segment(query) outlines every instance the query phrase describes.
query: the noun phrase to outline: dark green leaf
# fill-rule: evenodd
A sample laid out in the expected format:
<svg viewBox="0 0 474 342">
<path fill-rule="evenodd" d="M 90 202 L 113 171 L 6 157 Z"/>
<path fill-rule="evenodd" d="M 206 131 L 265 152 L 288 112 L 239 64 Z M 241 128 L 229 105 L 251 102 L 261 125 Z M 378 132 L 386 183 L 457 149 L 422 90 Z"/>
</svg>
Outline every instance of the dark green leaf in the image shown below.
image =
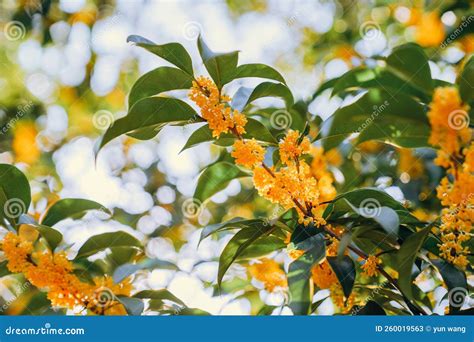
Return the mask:
<svg viewBox="0 0 474 342">
<path fill-rule="evenodd" d="M 386 315 L 386 314 L 383 308 L 374 301 L 370 300 L 365 306 L 359 309 L 360 308 L 353 308 L 353 312 L 357 315 L 376 315 L 380 316 L 382 315 Z"/>
<path fill-rule="evenodd" d="M 274 80 L 286 84 L 286 83 L 282 75 L 276 70 L 268 65 L 262 64 L 256 63 L 258 64 L 246 64 L 238 66 L 235 71 L 234 79 L 251 77 L 264 78 Z"/>
<path fill-rule="evenodd" d="M 115 121 L 106 131 L 99 145 L 99 149 L 115 138 L 123 134 L 133 132 L 140 128 L 155 127 L 159 125 L 170 124 L 176 124 L 186 122 L 191 122 L 198 116 L 193 108 L 183 101 L 174 98 L 156 97 L 150 97 L 141 100 L 134 104 L 126 116 Z"/>
<path fill-rule="evenodd" d="M 339 281 L 342 286 L 345 297 L 348 298 L 351 294 L 352 290 L 355 280 L 356 272 L 353 260 L 348 256 L 342 256 L 341 258 L 337 257 L 328 257 L 327 259 L 330 265 L 337 277 Z"/>
<path fill-rule="evenodd" d="M 158 45 L 151 41 L 147 39 L 137 35 L 132 35 L 127 38 L 127 42 L 132 42 L 141 47 L 173 64 L 179 68 L 186 72 L 190 75 L 193 75 L 192 60 L 185 48 L 181 44 L 177 43 L 171 43 L 160 45 Z"/>
<path fill-rule="evenodd" d="M 231 104 L 232 108 L 239 110 L 240 112 L 244 111 L 247 106 L 252 102 L 258 99 L 268 97 L 276 97 L 280 98 L 284 100 L 287 107 L 289 108 L 293 105 L 294 101 L 292 93 L 286 85 L 280 83 L 264 82 L 252 89 L 252 88 L 241 87 L 234 96 Z"/>
<path fill-rule="evenodd" d="M 214 224 L 204 227 L 202 231 L 201 230 L 200 242 L 211 235 L 218 232 L 223 231 L 235 229 L 248 228 L 255 227 L 255 229 L 263 225 L 265 221 L 261 219 L 253 219 L 245 220 L 241 218 L 234 218 L 226 222 Z"/>
<path fill-rule="evenodd" d="M 135 298 L 131 297 L 119 296 L 117 298 L 124 306 L 128 314 L 134 316 L 139 316 L 143 313 L 144 309 L 144 304 L 142 300 Z"/>
<path fill-rule="evenodd" d="M 42 218 L 41 223 L 47 226 L 52 226 L 61 221 L 68 218 L 75 218 L 73 219 L 81 218 L 87 211 L 94 210 L 99 210 L 108 214 L 111 215 L 110 210 L 106 208 L 102 205 L 94 201 L 84 199 L 72 198 L 62 199 L 56 202 L 47 210 L 46 215 Z"/>
<path fill-rule="evenodd" d="M 81 247 L 78 252 L 76 259 L 87 257 L 108 248 L 115 247 L 134 247 L 141 248 L 142 244 L 136 238 L 129 234 L 122 231 L 116 231 L 93 236 L 86 241 Z"/>
<path fill-rule="evenodd" d="M 409 43 L 396 47 L 393 51 L 387 58 L 387 69 L 401 79 L 412 85 L 421 91 L 431 94 L 433 90 L 433 82 L 427 56 L 424 51 L 419 45 L 413 43 Z"/>
<path fill-rule="evenodd" d="M 259 227 L 243 228 L 233 236 L 231 240 L 227 244 L 222 252 L 220 256 L 219 262 L 218 277 L 217 276 L 218 284 L 220 285 L 225 274 L 228 269 L 235 260 L 241 256 L 248 247 L 258 239 L 268 234 L 274 227 L 267 225 L 262 225 Z"/>
<path fill-rule="evenodd" d="M 159 67 L 141 76 L 134 84 L 129 95 L 129 109 L 138 101 L 144 98 L 162 93 L 167 91 L 179 89 L 191 89 L 193 79 L 191 75 L 179 69 L 172 67 Z"/>
<path fill-rule="evenodd" d="M 15 225 L 16 221 L 22 214 L 26 213 L 30 205 L 31 199 L 30 187 L 27 179 L 23 173 L 13 165 L 5 164 L 0 164 L 0 219 L 4 218 L 14 225 Z"/>
<path fill-rule="evenodd" d="M 182 301 L 166 289 L 163 289 L 159 290 L 144 290 L 139 292 L 134 295 L 135 298 L 146 299 L 159 300 L 161 301 L 166 300 L 174 302 L 182 306 L 187 306 Z"/>
<path fill-rule="evenodd" d="M 9 275 L 12 273 L 7 269 L 8 260 L 3 260 L 5 261 L 0 262 L 0 277 L 3 277 L 7 275 Z"/>
<path fill-rule="evenodd" d="M 243 171 L 234 164 L 227 162 L 219 162 L 210 166 L 203 171 L 199 178 L 197 186 L 194 194 L 194 198 L 201 202 L 203 202 L 218 192 L 224 189 L 229 183 L 233 179 L 250 176 L 249 174 Z"/>
<path fill-rule="evenodd" d="M 237 259 L 238 261 L 242 260 L 258 258 L 265 256 L 271 253 L 282 249 L 286 247 L 286 245 L 283 240 L 275 236 L 266 236 L 258 239 L 254 242 L 241 253 Z"/>
<path fill-rule="evenodd" d="M 295 315 L 304 315 L 308 314 L 311 306 L 312 293 L 310 284 L 312 267 L 324 258 L 325 254 L 325 244 L 323 234 L 319 234 L 308 239 L 308 245 L 312 245 L 301 257 L 294 261 L 289 265 L 288 278 L 288 282 L 290 299 L 289 306 Z"/>
<path fill-rule="evenodd" d="M 43 225 L 31 224 L 31 226 L 38 230 L 41 235 L 48 243 L 52 251 L 53 250 L 59 245 L 59 243 L 63 240 L 63 236 L 60 232 L 55 229 L 48 226 Z"/>
<path fill-rule="evenodd" d="M 459 87 L 460 95 L 464 102 L 470 102 L 474 101 L 474 56 L 471 56 L 469 60 L 465 65 L 463 71 L 458 75 L 457 83 Z"/>
<path fill-rule="evenodd" d="M 432 227 L 431 225 L 430 225 L 415 233 L 414 233 L 405 240 L 397 254 L 397 266 L 399 274 L 398 284 L 403 293 L 409 300 L 413 300 L 412 279 L 412 271 L 415 260 L 426 238 Z"/>
<path fill-rule="evenodd" d="M 465 301 L 465 298 L 468 293 L 468 288 L 466 276 L 463 272 L 451 264 L 441 259 L 430 260 L 437 269 L 441 275 L 445 283 L 448 288 L 448 296 L 450 308 L 450 313 L 454 313 L 459 311 L 462 305 Z"/>
<path fill-rule="evenodd" d="M 211 50 L 206 44 L 201 36 L 198 37 L 198 49 L 205 66 L 209 74 L 214 81 L 219 90 L 226 84 L 231 81 L 236 69 L 238 61 L 238 51 L 235 51 L 227 53 L 216 53 Z"/>
</svg>

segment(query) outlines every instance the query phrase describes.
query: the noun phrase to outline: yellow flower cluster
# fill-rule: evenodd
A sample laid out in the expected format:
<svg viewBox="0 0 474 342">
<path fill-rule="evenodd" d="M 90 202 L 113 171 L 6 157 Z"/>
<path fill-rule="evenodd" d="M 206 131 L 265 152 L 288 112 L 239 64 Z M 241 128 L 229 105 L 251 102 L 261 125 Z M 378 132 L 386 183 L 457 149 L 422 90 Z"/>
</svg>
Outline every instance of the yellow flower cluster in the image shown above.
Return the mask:
<svg viewBox="0 0 474 342">
<path fill-rule="evenodd" d="M 265 155 L 265 150 L 255 139 L 245 140 L 242 139 L 235 142 L 233 146 L 233 150 L 231 154 L 235 159 L 235 163 L 251 169 L 263 162 Z"/>
<path fill-rule="evenodd" d="M 319 196 L 320 202 L 324 202 L 332 200 L 336 197 L 337 193 L 335 187 L 333 186 L 334 178 L 328 167 L 329 164 L 336 166 L 338 166 L 342 163 L 342 159 L 339 153 L 336 149 L 331 150 L 324 154 L 324 149 L 321 147 L 313 147 L 311 150 L 312 159 L 311 166 L 311 171 L 313 176 L 317 179 L 318 183 Z"/>
<path fill-rule="evenodd" d="M 263 258 L 248 267 L 248 271 L 251 276 L 255 279 L 263 283 L 265 289 L 269 292 L 274 292 L 283 289 L 287 287 L 287 281 L 285 273 L 277 262 L 271 259 Z"/>
<path fill-rule="evenodd" d="M 282 163 L 289 166 L 297 163 L 301 155 L 309 153 L 311 145 L 309 139 L 305 137 L 300 141 L 300 135 L 299 131 L 289 130 L 285 137 L 279 144 L 279 152 Z"/>
<path fill-rule="evenodd" d="M 430 143 L 440 147 L 436 161 L 437 164 L 447 169 L 448 175 L 442 179 L 437 189 L 437 196 L 444 207 L 441 214 L 440 237 L 442 242 L 439 246 L 442 257 L 453 264 L 462 268 L 468 265 L 467 255 L 471 252 L 466 243 L 472 238 L 472 229 L 474 225 L 474 144 L 472 140 L 472 131 L 469 127 L 467 114 L 468 106 L 463 104 L 457 89 L 453 87 L 436 88 L 430 108 L 429 117 L 432 128 Z"/>
<path fill-rule="evenodd" d="M 36 162 L 39 158 L 41 154 L 36 141 L 37 131 L 33 122 L 19 122 L 15 127 L 13 131 L 14 133 L 14 137 L 12 143 L 12 149 L 15 155 L 17 162 L 23 162 L 28 164 L 32 164 Z"/>
<path fill-rule="evenodd" d="M 114 284 L 112 279 L 107 277 L 101 278 L 94 278 L 94 284 L 84 283 L 73 273 L 73 266 L 66 256 L 64 252 L 54 253 L 48 250 L 42 251 L 34 251 L 32 241 L 9 231 L 2 242 L 2 249 L 8 261 L 7 267 L 12 272 L 23 273 L 28 281 L 33 285 L 48 292 L 47 296 L 53 306 L 73 309 L 79 305 L 96 313 L 105 314 L 125 314 L 125 310 L 121 304 L 115 300 L 114 295 L 130 295 L 131 285 L 128 278 L 119 284 Z"/>
<path fill-rule="evenodd" d="M 362 266 L 363 271 L 366 275 L 371 277 L 377 274 L 377 268 L 381 261 L 378 257 L 371 255 L 365 260 L 365 262 Z"/>
<path fill-rule="evenodd" d="M 463 146 L 469 143 L 471 139 L 471 131 L 466 123 L 468 119 L 467 114 L 469 107 L 463 104 L 458 91 L 456 87 L 438 87 L 435 90 L 428 114 L 429 121 L 432 129 L 429 142 L 432 145 L 440 147 L 436 161 L 437 164 L 446 168 L 456 166 L 453 158 L 459 158 Z"/>
<path fill-rule="evenodd" d="M 189 94 L 189 98 L 201 109 L 201 115 L 208 123 L 210 129 L 211 129 L 213 137 L 219 138 L 222 133 L 227 133 L 231 130 L 240 135 L 241 134 L 245 133 L 245 126 L 247 122 L 246 116 L 236 110 L 232 110 L 227 104 L 230 100 L 229 96 L 222 95 L 216 85 L 208 77 L 200 76 L 195 80 Z"/>
</svg>

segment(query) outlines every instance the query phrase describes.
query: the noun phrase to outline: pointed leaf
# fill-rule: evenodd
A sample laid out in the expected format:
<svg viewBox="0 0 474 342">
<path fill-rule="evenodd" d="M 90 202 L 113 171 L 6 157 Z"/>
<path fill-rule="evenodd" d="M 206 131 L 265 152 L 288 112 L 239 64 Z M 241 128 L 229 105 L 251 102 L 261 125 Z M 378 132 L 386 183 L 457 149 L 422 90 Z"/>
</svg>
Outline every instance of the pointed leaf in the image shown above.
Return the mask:
<svg viewBox="0 0 474 342">
<path fill-rule="evenodd" d="M 458 75 L 457 83 L 459 87 L 460 95 L 464 102 L 474 102 L 474 56 L 471 56 L 469 60 L 465 65 L 462 72 Z"/>
<path fill-rule="evenodd" d="M 337 257 L 328 257 L 327 259 L 332 269 L 336 275 L 343 289 L 344 294 L 347 299 L 351 294 L 352 290 L 355 280 L 356 272 L 353 260 L 348 256 L 342 256 L 341 258 Z"/>
<path fill-rule="evenodd" d="M 31 192 L 28 180 L 25 176 L 19 169 L 12 165 L 6 164 L 0 164 L 0 220 L 4 218 L 11 222 L 14 225 L 21 215 L 26 213 L 30 205 L 31 199 Z"/>
<path fill-rule="evenodd" d="M 75 259 L 77 259 L 90 256 L 105 249 L 113 247 L 133 247 L 142 248 L 142 244 L 136 238 L 126 232 L 120 231 L 113 232 L 105 233 L 93 236 L 90 238 L 81 246 Z"/>
<path fill-rule="evenodd" d="M 45 215 L 41 220 L 41 224 L 48 226 L 52 226 L 61 221 L 68 218 L 72 218 L 77 219 L 82 217 L 87 211 L 94 210 L 99 210 L 105 212 L 109 215 L 111 215 L 110 210 L 106 208 L 101 204 L 91 200 L 75 198 L 68 198 L 59 200 L 52 205 L 47 211 Z"/>
<path fill-rule="evenodd" d="M 128 263 L 118 266 L 115 270 L 113 275 L 113 279 L 116 284 L 120 282 L 129 276 L 140 270 L 152 270 L 157 268 L 161 269 L 176 270 L 178 269 L 176 265 L 170 262 L 162 260 L 156 259 L 151 259 L 147 258 L 136 263 Z"/>
<path fill-rule="evenodd" d="M 257 64 L 246 64 L 238 66 L 235 71 L 234 79 L 251 77 L 264 78 L 274 80 L 286 84 L 285 80 L 281 74 L 276 70 L 268 65 L 256 63 Z"/>
<path fill-rule="evenodd" d="M 289 108 L 293 105 L 294 101 L 293 96 L 290 90 L 286 85 L 280 83 L 264 82 L 253 88 L 241 87 L 234 96 L 231 104 L 232 108 L 236 109 L 241 112 L 252 102 L 258 99 L 268 97 L 276 97 L 280 98 L 284 100 L 287 107 Z"/>
</svg>

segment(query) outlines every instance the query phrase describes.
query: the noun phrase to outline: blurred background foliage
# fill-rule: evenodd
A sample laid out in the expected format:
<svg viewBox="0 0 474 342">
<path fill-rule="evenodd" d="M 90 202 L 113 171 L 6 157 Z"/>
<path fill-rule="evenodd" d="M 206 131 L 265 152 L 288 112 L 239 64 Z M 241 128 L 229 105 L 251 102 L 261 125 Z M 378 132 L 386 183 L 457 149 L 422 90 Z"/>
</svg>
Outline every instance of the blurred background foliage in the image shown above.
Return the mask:
<svg viewBox="0 0 474 342">
<path fill-rule="evenodd" d="M 143 141 L 124 136 L 107 146 L 95 162 L 93 153 L 97 139 L 114 119 L 126 114 L 127 95 L 134 81 L 142 74 L 164 63 L 125 42 L 128 35 L 139 34 L 160 43 L 179 41 L 196 57 L 196 35 L 202 32 L 215 51 L 240 50 L 241 62 L 262 62 L 273 66 L 282 73 L 296 96 L 307 103 L 309 113 L 324 120 L 343 103 L 343 96 L 331 97 L 324 85 L 354 67 L 369 65 L 401 43 L 415 41 L 427 49 L 433 78 L 453 82 L 466 56 L 474 51 L 474 24 L 470 24 L 452 41 L 446 40 L 474 10 L 470 0 L 408 1 L 365 0 L 361 1 L 271 0 L 181 1 L 1 0 L 0 93 L 0 163 L 16 164 L 30 179 L 33 199 L 28 212 L 40 218 L 45 209 L 60 198 L 73 197 L 98 201 L 113 211 L 113 219 L 107 220 L 93 215 L 77 220 L 66 220 L 58 226 L 73 254 L 91 234 L 122 230 L 131 234 L 144 243 L 147 255 L 175 263 L 179 270 L 158 269 L 137 272 L 133 281 L 135 290 L 167 288 L 191 307 L 198 307 L 213 314 L 258 314 L 265 304 L 271 309 L 277 308 L 284 300 L 284 294 L 268 291 L 241 266 L 234 266 L 219 291 L 215 286 L 218 257 L 229 237 L 225 234 L 198 244 L 201 227 L 238 217 L 254 218 L 271 216 L 275 208 L 257 195 L 250 182 L 232 181 L 228 187 L 214 196 L 201 212 L 189 214 L 182 203 L 193 194 L 197 177 L 202 167 L 221 157 L 222 148 L 207 143 L 179 153 L 192 131 L 190 127 L 167 127 L 153 140 Z M 441 208 L 433 192 L 442 175 L 442 170 L 433 164 L 434 150 L 424 148 L 411 151 L 375 142 L 368 142 L 356 147 L 342 145 L 332 168 L 338 192 L 365 186 L 375 186 L 385 190 L 425 221 Z M 2 278 L 4 302 L 10 303 L 5 313 L 50 313 L 44 297 L 36 296 L 36 290 L 12 288 L 12 279 Z M 329 300 L 318 307 L 319 313 L 330 314 L 338 310 Z M 272 257 L 279 262 L 287 263 L 285 254 L 277 253 Z M 203 65 L 194 65 L 195 69 L 204 73 Z"/>
</svg>

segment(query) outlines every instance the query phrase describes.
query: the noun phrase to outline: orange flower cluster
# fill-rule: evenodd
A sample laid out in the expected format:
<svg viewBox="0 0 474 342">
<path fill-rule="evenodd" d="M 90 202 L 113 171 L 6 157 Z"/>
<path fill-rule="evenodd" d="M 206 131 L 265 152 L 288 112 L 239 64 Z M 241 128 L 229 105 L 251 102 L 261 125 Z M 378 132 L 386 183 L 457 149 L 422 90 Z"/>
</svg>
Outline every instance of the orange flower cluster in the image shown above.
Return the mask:
<svg viewBox="0 0 474 342">
<path fill-rule="evenodd" d="M 467 256 L 470 252 L 466 243 L 472 238 L 472 229 L 474 225 L 474 143 L 472 143 L 472 131 L 469 127 L 467 114 L 468 106 L 463 104 L 456 88 L 450 87 L 436 88 L 429 114 L 432 131 L 430 138 L 430 143 L 440 147 L 436 161 L 438 165 L 442 166 L 447 169 L 448 176 L 442 179 L 437 189 L 437 195 L 444 207 L 442 211 L 440 231 L 441 244 L 439 245 L 442 257 L 453 264 L 462 268 L 466 267 L 468 263 Z"/>
<path fill-rule="evenodd" d="M 213 137 L 218 138 L 223 133 L 227 133 L 232 130 L 239 134 L 245 133 L 245 126 L 247 122 L 246 116 L 236 110 L 232 110 L 227 104 L 230 100 L 229 96 L 222 95 L 216 85 L 208 77 L 200 76 L 195 80 L 189 94 L 189 98 L 200 107 L 202 116 L 208 123 L 210 129 L 211 129 Z"/>
<path fill-rule="evenodd" d="M 263 162 L 265 155 L 265 150 L 254 138 L 249 140 L 238 140 L 234 143 L 232 152 L 231 156 L 235 158 L 235 163 L 251 169 Z"/>
<path fill-rule="evenodd" d="M 363 271 L 366 275 L 371 277 L 377 274 L 377 268 L 381 261 L 378 257 L 371 255 L 370 255 L 362 266 Z"/>
<path fill-rule="evenodd" d="M 469 143 L 471 139 L 471 131 L 468 126 L 468 106 L 463 104 L 458 91 L 456 87 L 439 87 L 435 89 L 428 116 L 432 129 L 429 142 L 432 145 L 440 147 L 436 161 L 437 164 L 446 168 L 452 167 L 456 167 L 454 159 L 459 157 L 463 146 Z"/>
<path fill-rule="evenodd" d="M 445 38 L 445 30 L 442 22 L 441 22 L 439 14 L 436 12 L 432 12 L 428 13 L 424 13 L 418 16 L 415 20 L 415 38 L 416 42 L 422 46 L 427 47 L 437 47 L 442 43 Z"/>
<path fill-rule="evenodd" d="M 281 269 L 279 264 L 275 261 L 267 258 L 259 259 L 259 262 L 253 264 L 248 267 L 248 271 L 251 276 L 257 280 L 263 283 L 265 289 L 269 292 L 274 292 L 283 289 L 287 287 L 287 282 L 285 272 Z"/>
<path fill-rule="evenodd" d="M 12 272 L 23 273 L 28 281 L 35 286 L 48 292 L 48 298 L 53 306 L 73 309 L 79 305 L 96 313 L 107 314 L 125 314 L 125 308 L 115 299 L 115 295 L 130 295 L 131 285 L 128 279 L 118 284 L 114 284 L 112 278 L 94 278 L 94 284 L 81 282 L 73 272 L 73 266 L 66 256 L 64 252 L 54 253 L 48 250 L 42 251 L 34 251 L 33 242 L 10 231 L 5 237 L 1 245 L 8 262 L 7 267 Z"/>
<path fill-rule="evenodd" d="M 313 147 L 311 150 L 312 160 L 311 165 L 311 169 L 312 175 L 316 178 L 318 182 L 319 198 L 321 202 L 324 202 L 332 200 L 336 197 L 337 193 L 335 187 L 333 186 L 334 180 L 332 173 L 328 170 L 328 165 L 331 164 L 335 166 L 339 166 L 342 162 L 341 157 L 339 153 L 336 149 L 331 150 L 324 154 L 324 149 L 321 147 Z"/>
</svg>

